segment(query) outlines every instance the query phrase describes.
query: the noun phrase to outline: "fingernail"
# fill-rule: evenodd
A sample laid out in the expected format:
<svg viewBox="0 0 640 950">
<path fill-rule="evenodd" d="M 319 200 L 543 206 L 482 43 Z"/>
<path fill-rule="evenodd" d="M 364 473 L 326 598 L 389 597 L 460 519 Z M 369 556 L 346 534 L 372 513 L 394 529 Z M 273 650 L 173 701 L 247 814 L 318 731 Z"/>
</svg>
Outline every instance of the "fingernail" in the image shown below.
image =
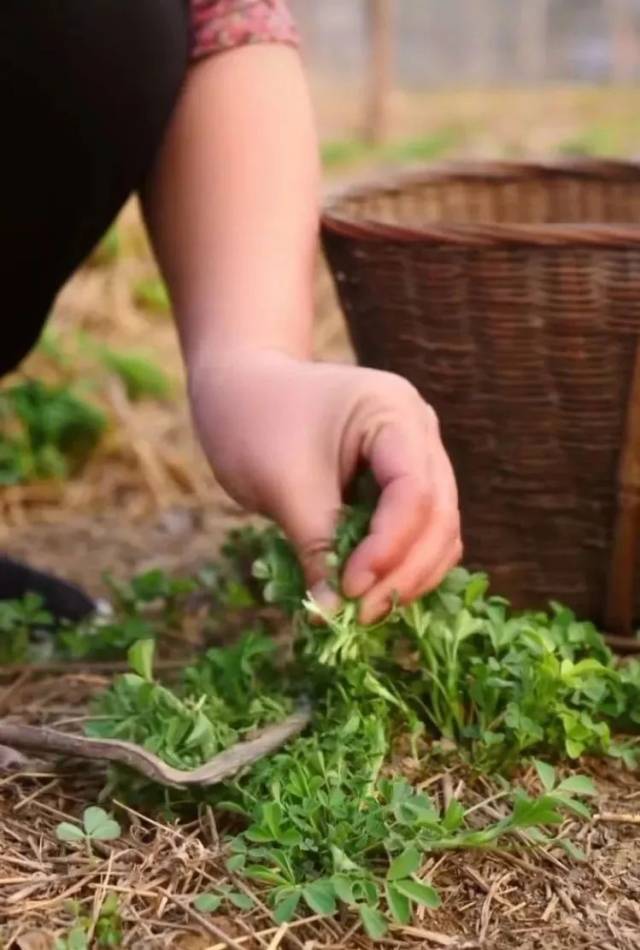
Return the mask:
<svg viewBox="0 0 640 950">
<path fill-rule="evenodd" d="M 341 604 L 341 600 L 338 594 L 330 586 L 327 581 L 323 580 L 315 584 L 311 589 L 310 593 L 314 601 L 325 611 L 332 614 L 338 610 Z"/>
<path fill-rule="evenodd" d="M 348 585 L 348 595 L 354 599 L 362 597 L 373 587 L 377 580 L 376 575 L 370 571 L 366 571 L 357 575 L 354 581 Z"/>
<path fill-rule="evenodd" d="M 358 620 L 364 627 L 374 623 L 384 618 L 390 612 L 392 604 L 388 601 L 366 604 L 360 609 Z"/>
</svg>

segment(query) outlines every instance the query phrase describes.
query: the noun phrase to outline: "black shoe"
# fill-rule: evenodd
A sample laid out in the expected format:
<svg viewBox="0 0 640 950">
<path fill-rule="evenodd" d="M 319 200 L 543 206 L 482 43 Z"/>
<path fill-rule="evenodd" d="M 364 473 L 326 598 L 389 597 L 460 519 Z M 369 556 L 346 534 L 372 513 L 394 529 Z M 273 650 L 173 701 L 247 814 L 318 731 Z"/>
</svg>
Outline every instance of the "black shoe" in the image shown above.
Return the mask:
<svg viewBox="0 0 640 950">
<path fill-rule="evenodd" d="M 33 569 L 29 566 L 5 556 L 0 556 L 0 600 L 19 599 L 28 593 L 38 594 L 42 598 L 44 607 L 58 620 L 79 621 L 95 612 L 97 605 L 82 589 L 53 575 Z"/>
</svg>

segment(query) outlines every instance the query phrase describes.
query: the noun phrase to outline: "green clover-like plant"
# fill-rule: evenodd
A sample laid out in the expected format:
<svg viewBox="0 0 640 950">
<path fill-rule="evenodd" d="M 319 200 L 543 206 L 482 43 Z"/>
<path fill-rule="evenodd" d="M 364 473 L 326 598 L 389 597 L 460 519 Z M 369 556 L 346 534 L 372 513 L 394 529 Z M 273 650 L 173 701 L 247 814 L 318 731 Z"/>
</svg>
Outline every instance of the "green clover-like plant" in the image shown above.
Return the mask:
<svg viewBox="0 0 640 950">
<path fill-rule="evenodd" d="M 121 836 L 122 830 L 119 823 L 103 809 L 97 806 L 90 806 L 83 811 L 82 825 L 69 822 L 61 822 L 56 829 L 56 836 L 59 841 L 67 843 L 84 843 L 88 846 L 95 841 L 104 841 L 115 840 Z"/>
</svg>

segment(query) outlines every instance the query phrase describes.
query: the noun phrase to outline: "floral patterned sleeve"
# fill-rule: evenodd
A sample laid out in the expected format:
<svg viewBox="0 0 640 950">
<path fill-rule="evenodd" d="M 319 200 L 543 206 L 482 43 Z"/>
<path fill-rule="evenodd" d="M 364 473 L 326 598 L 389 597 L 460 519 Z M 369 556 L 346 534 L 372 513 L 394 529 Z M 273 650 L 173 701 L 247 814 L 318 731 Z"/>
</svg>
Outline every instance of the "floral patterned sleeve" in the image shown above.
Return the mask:
<svg viewBox="0 0 640 950">
<path fill-rule="evenodd" d="M 190 0 L 192 37 L 191 58 L 197 59 L 210 54 L 250 43 L 277 42 L 298 45 L 299 36 L 285 0 Z"/>
</svg>

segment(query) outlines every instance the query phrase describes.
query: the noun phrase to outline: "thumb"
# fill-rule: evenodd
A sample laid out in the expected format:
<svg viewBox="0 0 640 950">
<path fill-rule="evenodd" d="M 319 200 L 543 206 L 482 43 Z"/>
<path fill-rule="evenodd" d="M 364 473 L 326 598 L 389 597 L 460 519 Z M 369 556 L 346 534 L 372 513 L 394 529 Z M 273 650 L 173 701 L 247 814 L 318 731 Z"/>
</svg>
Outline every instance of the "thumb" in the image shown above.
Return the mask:
<svg viewBox="0 0 640 950">
<path fill-rule="evenodd" d="M 276 519 L 294 546 L 303 569 L 307 588 L 320 606 L 329 611 L 336 610 L 340 603 L 340 597 L 328 584 L 329 567 L 327 559 L 331 550 L 336 526 L 341 506 L 341 494 L 339 486 L 330 482 L 305 488 L 296 487 L 283 501 Z"/>
</svg>

